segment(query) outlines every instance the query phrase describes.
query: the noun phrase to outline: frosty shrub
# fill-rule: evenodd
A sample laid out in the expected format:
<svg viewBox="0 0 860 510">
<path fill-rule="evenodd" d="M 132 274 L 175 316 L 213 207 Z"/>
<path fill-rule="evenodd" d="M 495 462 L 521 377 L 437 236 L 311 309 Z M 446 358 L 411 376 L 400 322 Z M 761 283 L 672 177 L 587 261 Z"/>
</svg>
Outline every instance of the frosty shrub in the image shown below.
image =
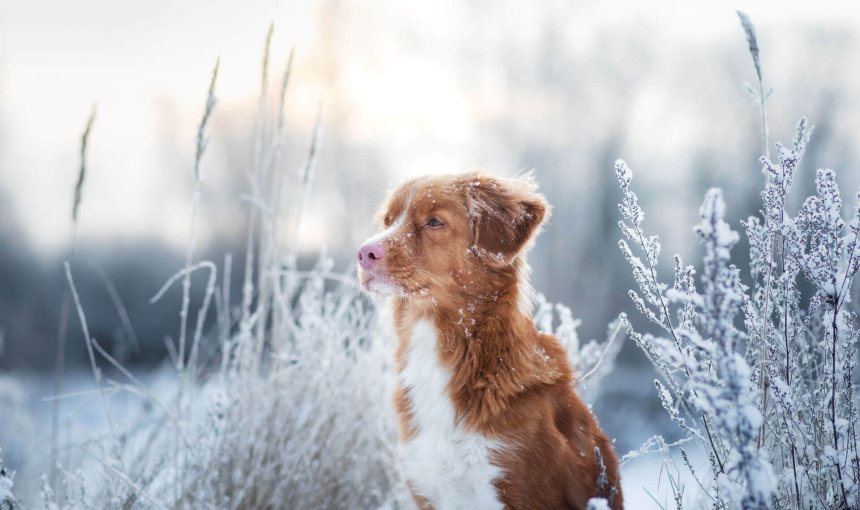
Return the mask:
<svg viewBox="0 0 860 510">
<path fill-rule="evenodd" d="M 220 365 L 210 375 L 198 370 L 202 363 L 189 363 L 168 382 L 169 388 L 148 388 L 128 374 L 128 382 L 114 383 L 154 404 L 114 426 L 115 448 L 111 438 L 83 442 L 81 448 L 91 459 L 81 471 L 95 482 L 90 484 L 75 472 L 67 478 L 63 506 L 121 508 L 378 508 L 392 492 L 398 481 L 394 465 L 394 420 L 388 405 L 391 340 L 379 332 L 372 315 L 352 284 L 343 282 L 325 257 L 311 271 L 303 272 L 287 267 L 272 276 L 281 279 L 284 289 L 273 295 L 280 317 L 270 316 L 263 344 L 256 343 L 257 320 L 252 312 L 249 324 L 237 323 L 236 333 L 223 338 Z M 338 282 L 331 291 L 325 288 L 332 280 Z"/>
<path fill-rule="evenodd" d="M 647 236 L 642 229 L 644 214 L 631 187 L 632 173 L 625 162 L 618 160 L 615 170 L 623 196 L 620 206 L 621 251 L 631 265 L 638 289 L 629 291 L 635 307 L 658 329 L 658 334 L 636 332 L 626 318 L 622 319 L 629 335 L 652 362 L 660 377 L 655 383 L 658 397 L 671 419 L 707 452 L 709 473 L 694 470 L 686 451 L 681 447 L 683 461 L 703 493 L 696 507 L 707 504 L 714 508 L 857 508 L 860 503 L 860 462 L 857 433 L 856 359 L 858 344 L 857 316 L 850 303 L 851 284 L 860 267 L 860 192 L 849 224 L 842 219 L 842 203 L 834 171 L 826 169 L 815 172 L 816 195 L 808 197 L 794 216 L 785 208 L 795 174 L 813 129 L 802 118 L 790 148 L 776 143 L 777 161 L 761 157 L 766 180 L 759 214 L 742 223 L 750 246 L 750 266 L 742 269 L 730 264 L 731 252 L 739 237 L 724 220 L 725 206 L 721 189 L 711 189 L 704 198 L 695 232 L 705 251 L 697 289 L 696 270 L 675 256 L 674 282 L 664 284 L 657 275 L 660 246 L 657 236 Z M 764 144 L 768 142 L 758 45 L 750 19 L 741 15 L 760 85 L 755 97 L 762 112 Z M 676 507 L 683 507 L 682 487 L 674 486 Z"/>
<path fill-rule="evenodd" d="M 0 409 L 2 413 L 0 420 L 0 444 L 3 448 L 3 456 L 9 464 L 20 467 L 36 456 L 36 447 L 32 444 L 35 438 L 33 437 L 34 423 L 27 407 L 27 394 L 25 385 L 12 377 L 0 375 Z"/>
<path fill-rule="evenodd" d="M 623 239 L 619 246 L 632 267 L 640 291 L 629 291 L 635 306 L 663 332 L 658 335 L 637 333 L 626 318 L 622 320 L 631 338 L 645 352 L 662 378 L 655 382 L 658 396 L 672 420 L 687 434 L 700 440 L 707 451 L 714 485 L 698 479 L 717 508 L 851 508 L 858 503 L 860 472 L 857 443 L 856 351 L 858 342 L 857 316 L 850 306 L 850 287 L 860 265 L 860 251 L 856 250 L 860 228 L 860 209 L 847 227 L 841 217 L 841 201 L 833 170 L 818 170 L 816 177 L 817 194 L 808 198 L 795 218 L 786 213 L 783 204 L 803 147 L 796 144 L 794 151 L 778 145 L 779 163 L 763 160 L 771 179 L 763 192 L 762 217 L 751 217 L 744 224 L 750 244 L 749 288 L 741 282 L 741 269 L 729 264 L 731 250 L 739 236 L 723 221 L 725 206 L 720 189 L 710 189 L 702 206 L 696 232 L 705 249 L 700 288 L 696 289 L 696 270 L 675 256 L 675 278 L 671 286 L 660 282 L 656 270 L 660 247 L 657 236 L 645 236 L 640 225 L 644 216 L 630 187 L 632 173 L 622 160 L 615 167 L 624 196 L 621 205 Z M 801 291 L 801 277 L 813 286 L 808 297 Z M 804 120 L 797 129 L 801 139 L 806 129 Z M 630 245 L 637 246 L 643 257 L 636 255 Z M 741 329 L 734 316 L 744 317 Z"/>
<path fill-rule="evenodd" d="M 107 429 L 71 447 L 85 455 L 80 466 L 60 465 L 59 483 L 43 482 L 42 497 L 46 508 L 200 509 L 289 508 L 411 508 L 411 501 L 398 474 L 396 460 L 396 422 L 391 404 L 394 340 L 386 305 L 374 310 L 361 294 L 353 275 L 335 271 L 331 259 L 323 255 L 309 271 L 296 267 L 295 233 L 313 181 L 314 165 L 320 138 L 320 118 L 312 135 L 308 159 L 292 180 L 281 171 L 284 121 L 283 101 L 292 61 L 292 53 L 277 91 L 277 111 L 267 112 L 270 31 L 266 39 L 254 160 L 248 175 L 249 222 L 240 303 L 231 302 L 232 257 L 228 254 L 220 268 L 213 261 L 195 259 L 195 228 L 200 195 L 209 118 L 215 114 L 218 65 L 214 68 L 198 132 L 194 161 L 191 229 L 184 268 L 168 280 L 153 300 L 166 298 L 177 283 L 180 302 L 178 342 L 167 341 L 172 363 L 154 383 L 144 383 L 115 360 L 89 333 L 70 264 L 65 266 L 72 302 L 85 337 Z M 620 323 L 611 324 L 608 340 L 580 345 L 576 330 L 578 324 L 567 307 L 549 304 L 541 296 L 534 320 L 541 330 L 559 335 L 580 375 L 581 389 L 593 394 L 601 377 L 610 371 L 623 336 Z M 122 393 L 141 402 L 120 416 L 110 401 Z M 290 210 L 283 211 L 283 185 L 292 182 L 298 196 Z M 192 302 L 190 289 L 198 274 L 204 289 L 200 302 Z M 119 380 L 103 378 L 102 366 L 111 367 Z M 283 243 L 284 231 L 293 238 Z"/>
<path fill-rule="evenodd" d="M 624 255 L 631 264 L 641 294 L 631 289 L 630 295 L 638 310 L 663 331 L 664 336 L 637 333 L 626 318 L 622 319 L 633 341 L 642 348 L 657 370 L 663 381 L 654 381 L 662 404 L 672 419 L 687 433 L 700 439 L 707 446 L 715 481 L 712 497 L 724 508 L 767 508 L 771 497 L 772 475 L 770 464 L 757 448 L 756 435 L 763 418 L 756 405 L 757 392 L 751 377 L 751 370 L 745 359 L 737 353 L 742 335 L 734 326 L 734 317 L 740 310 L 743 293 L 737 269 L 728 265 L 730 251 L 739 238 L 723 220 L 725 206 L 720 189 L 709 190 L 702 207 L 696 232 L 705 247 L 702 292 L 696 290 L 693 266 L 684 266 L 680 256 L 675 256 L 675 281 L 671 287 L 658 281 L 656 271 L 660 246 L 656 236 L 645 237 L 640 226 L 644 215 L 630 186 L 632 174 L 624 161 L 618 161 L 616 171 L 624 196 L 621 206 L 623 220 L 620 224 L 625 237 L 619 244 Z M 633 253 L 628 241 L 643 249 L 645 262 Z M 673 304 L 676 308 L 676 318 L 671 318 Z"/>
<path fill-rule="evenodd" d="M 542 294 L 538 294 L 534 318 L 535 324 L 540 331 L 554 335 L 567 352 L 570 364 L 574 368 L 577 390 L 581 397 L 589 403 L 594 401 L 600 388 L 600 383 L 604 376 L 612 372 L 615 365 L 615 360 L 620 352 L 624 334 L 620 320 L 613 321 L 608 325 L 606 340 L 602 342 L 592 339 L 584 344 L 580 341 L 577 330 L 582 321 L 574 318 L 570 308 L 560 303 L 549 303 Z"/>
<path fill-rule="evenodd" d="M 13 494 L 12 491 L 14 484 L 13 480 L 14 474 L 13 472 L 9 472 L 3 465 L 2 456 L 0 456 L 0 510 L 14 510 L 19 508 L 17 500 Z M 0 450 L 0 454 L 2 454 L 2 450 Z"/>
</svg>

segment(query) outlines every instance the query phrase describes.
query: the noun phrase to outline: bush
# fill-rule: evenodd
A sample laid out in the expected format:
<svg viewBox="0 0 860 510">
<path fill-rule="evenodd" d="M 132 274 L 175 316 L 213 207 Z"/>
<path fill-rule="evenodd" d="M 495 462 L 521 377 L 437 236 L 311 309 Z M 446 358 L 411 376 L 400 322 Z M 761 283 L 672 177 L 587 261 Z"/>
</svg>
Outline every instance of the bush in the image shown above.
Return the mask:
<svg viewBox="0 0 860 510">
<path fill-rule="evenodd" d="M 641 226 L 644 214 L 630 186 L 632 174 L 624 161 L 616 162 L 616 174 L 623 194 L 620 249 L 631 265 L 640 291 L 629 291 L 636 308 L 661 330 L 659 335 L 637 333 L 625 318 L 624 323 L 629 335 L 652 362 L 661 378 L 654 382 L 663 408 L 688 437 L 698 441 L 708 454 L 709 473 L 696 472 L 682 447 L 683 461 L 702 490 L 702 499 L 715 508 L 856 508 L 860 502 L 860 459 L 857 434 L 856 355 L 858 343 L 857 315 L 850 307 L 851 284 L 860 267 L 860 193 L 853 219 L 847 226 L 841 217 L 842 202 L 833 170 L 817 170 L 815 181 L 818 193 L 806 199 L 797 215 L 791 216 L 785 207 L 797 169 L 813 130 L 803 118 L 798 125 L 792 147 L 776 144 L 778 160 L 773 163 L 767 155 L 767 120 L 758 46 L 751 22 L 741 14 L 758 78 L 759 92 L 753 92 L 761 110 L 765 155 L 761 159 L 765 176 L 761 212 L 743 223 L 750 247 L 750 264 L 744 271 L 730 264 L 730 252 L 740 237 L 724 222 L 725 206 L 720 189 L 711 189 L 704 199 L 696 232 L 705 250 L 699 290 L 695 285 L 695 269 L 676 256 L 673 284 L 662 283 L 656 275 L 660 245 L 657 236 L 646 236 Z M 682 508 L 682 488 L 673 486 L 678 508 Z M 643 256 L 633 253 L 632 244 Z"/>
<path fill-rule="evenodd" d="M 3 466 L 2 457 L 0 457 L 0 510 L 14 510 L 19 507 L 17 500 L 13 494 L 12 491 L 14 484 L 13 480 L 14 476 L 14 472 L 10 472 Z M 0 450 L 0 454 L 2 454 L 2 450 Z"/>
</svg>

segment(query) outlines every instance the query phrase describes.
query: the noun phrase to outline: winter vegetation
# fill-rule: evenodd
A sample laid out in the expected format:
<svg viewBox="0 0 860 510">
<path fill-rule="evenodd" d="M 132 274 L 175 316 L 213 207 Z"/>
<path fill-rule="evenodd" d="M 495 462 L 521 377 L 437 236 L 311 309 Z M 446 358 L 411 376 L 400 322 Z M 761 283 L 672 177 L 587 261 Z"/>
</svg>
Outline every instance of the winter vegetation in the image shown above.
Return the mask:
<svg viewBox="0 0 860 510">
<path fill-rule="evenodd" d="M 621 318 L 629 335 L 657 368 L 656 390 L 664 408 L 688 439 L 698 442 L 707 454 L 708 471 L 695 470 L 684 445 L 679 447 L 680 457 L 697 485 L 694 507 L 731 508 L 856 508 L 860 503 L 860 452 L 857 445 L 857 370 L 858 334 L 857 315 L 850 299 L 851 285 L 860 267 L 860 193 L 849 224 L 843 220 L 842 201 L 833 170 L 820 168 L 815 175 L 816 192 L 792 215 L 786 202 L 813 128 L 802 118 L 791 146 L 776 144 L 777 161 L 769 158 L 766 101 L 757 40 L 751 20 L 739 12 L 755 68 L 758 87 L 748 87 L 761 115 L 763 147 L 762 166 L 765 180 L 760 212 L 742 223 L 749 243 L 749 266 L 743 269 L 731 263 L 731 251 L 740 237 L 725 221 L 726 207 L 721 189 L 711 189 L 704 198 L 695 232 L 705 252 L 699 272 L 676 255 L 673 282 L 664 284 L 657 275 L 660 240 L 643 232 L 644 213 L 631 186 L 632 172 L 623 160 L 616 163 L 616 174 L 623 196 L 620 204 L 622 240 L 618 244 L 631 266 L 639 289 L 628 293 L 639 312 L 654 325 L 659 333 L 638 333 L 626 318 Z M 676 508 L 688 505 L 684 486 L 672 481 Z M 670 452 L 661 438 L 656 441 L 664 456 Z"/>
<path fill-rule="evenodd" d="M 17 500 L 12 492 L 14 485 L 14 473 L 7 471 L 2 462 L 2 458 L 0 458 L 0 510 L 14 510 L 17 506 Z M 2 454 L 2 450 L 0 450 L 0 454 Z"/>
<path fill-rule="evenodd" d="M 220 260 L 199 259 L 196 230 L 207 219 L 198 208 L 205 180 L 210 120 L 217 115 L 219 62 L 213 66 L 187 177 L 192 184 L 188 240 L 183 267 L 154 295 L 151 301 L 178 300 L 177 331 L 165 331 L 169 365 L 146 381 L 130 369 L 90 331 L 75 276 L 81 264 L 73 244 L 64 268 L 66 291 L 57 341 L 57 402 L 82 396 L 64 394 L 60 385 L 67 327 L 82 331 L 95 390 L 90 394 L 103 423 L 83 440 L 69 438 L 55 410 L 49 460 L 41 468 L 40 495 L 13 493 L 19 478 L 0 463 L 0 509 L 185 508 L 412 508 L 396 467 L 395 422 L 391 406 L 393 337 L 384 306 L 366 300 L 349 271 L 338 270 L 325 252 L 310 268 L 299 265 L 295 239 L 315 180 L 316 159 L 322 146 L 322 101 L 304 162 L 293 174 L 284 172 L 286 114 L 283 100 L 289 89 L 293 53 L 276 81 L 270 71 L 271 28 L 265 38 L 253 157 L 245 167 L 246 239 L 240 265 L 229 252 Z M 675 442 L 656 436 L 623 458 L 627 464 L 644 455 L 659 455 L 677 508 L 857 508 L 860 503 L 860 451 L 858 447 L 858 324 L 850 287 L 860 267 L 860 194 L 847 222 L 833 170 L 816 171 L 816 192 L 791 212 L 789 197 L 808 143 L 812 143 L 812 126 L 803 118 L 790 145 L 776 144 L 776 160 L 770 158 L 766 91 L 753 23 L 741 14 L 756 74 L 755 86 L 748 87 L 761 119 L 763 189 L 760 210 L 736 228 L 729 225 L 725 193 L 713 188 L 705 196 L 694 231 L 704 254 L 698 269 L 675 255 L 672 280 L 660 280 L 660 240 L 645 231 L 644 212 L 633 189 L 633 171 L 620 159 L 614 169 L 621 192 L 620 250 L 632 268 L 637 288 L 629 292 L 633 305 L 650 325 L 647 331 L 622 314 L 607 326 L 605 340 L 580 342 L 572 310 L 538 296 L 534 320 L 539 329 L 559 336 L 576 370 L 578 391 L 593 403 L 627 336 L 642 350 L 657 372 L 656 396 L 682 436 Z M 0 401 L 3 405 L 0 439 L 29 427 L 15 386 L 0 379 Z M 77 226 L 79 208 L 85 208 L 87 142 L 99 129 L 91 115 L 81 141 L 80 177 L 74 190 L 73 226 Z M 741 228 L 749 244 L 749 258 L 737 256 Z M 116 299 L 116 311 L 134 338 L 123 303 Z M 231 287 L 236 272 L 241 274 L 240 300 Z M 609 508 L 603 500 L 591 500 L 589 509 Z M 705 469 L 695 459 L 704 454 Z"/>
<path fill-rule="evenodd" d="M 314 179 L 315 159 L 321 139 L 320 118 L 312 135 L 306 161 L 294 176 L 280 172 L 285 119 L 284 104 L 292 63 L 292 54 L 274 91 L 277 107 L 270 113 L 270 28 L 265 43 L 254 159 L 247 175 L 248 230 L 240 302 L 231 302 L 232 254 L 226 254 L 223 261 L 197 260 L 195 250 L 198 204 L 202 192 L 209 121 L 216 114 L 219 62 L 213 69 L 197 133 L 193 164 L 190 229 L 184 267 L 169 279 L 151 300 L 156 302 L 178 291 L 180 304 L 177 340 L 165 339 L 171 363 L 163 373 L 147 383 L 124 366 L 89 330 L 87 316 L 75 283 L 75 246 L 65 267 L 68 309 L 61 323 L 81 329 L 96 390 L 91 394 L 105 427 L 87 432 L 87 437 L 67 445 L 55 413 L 51 460 L 42 478 L 40 500 L 24 500 L 26 506 L 52 509 L 105 508 L 407 508 L 412 505 L 397 471 L 395 453 L 395 419 L 390 405 L 393 343 L 385 306 L 374 308 L 360 292 L 353 274 L 336 271 L 332 260 L 323 253 L 312 268 L 298 268 L 293 239 Z M 612 323 L 606 342 L 580 342 L 571 309 L 539 297 L 535 320 L 541 329 L 558 335 L 583 375 L 580 380 L 582 391 L 593 396 L 602 377 L 609 373 L 624 336 L 619 324 Z M 87 142 L 94 131 L 94 115 L 89 118 L 81 140 L 80 174 L 74 192 L 73 225 L 75 229 L 85 187 Z M 0 493 L 3 509 L 19 507 L 12 493 L 12 474 L 2 473 Z M 299 188 L 299 200 L 288 204 L 283 200 L 287 184 Z M 191 298 L 195 281 L 204 289 L 198 301 Z M 66 332 L 62 331 L 58 340 L 59 368 Z M 58 399 L 82 396 L 64 394 L 57 388 Z M 116 312 L 122 317 L 126 312 L 119 301 Z"/>
</svg>

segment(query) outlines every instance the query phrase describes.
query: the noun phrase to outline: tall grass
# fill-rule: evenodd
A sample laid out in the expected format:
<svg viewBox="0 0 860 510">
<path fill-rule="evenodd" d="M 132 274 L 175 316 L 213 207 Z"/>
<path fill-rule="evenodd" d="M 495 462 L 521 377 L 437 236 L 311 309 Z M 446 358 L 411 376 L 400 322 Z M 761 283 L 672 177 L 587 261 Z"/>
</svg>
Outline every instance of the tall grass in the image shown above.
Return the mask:
<svg viewBox="0 0 860 510">
<path fill-rule="evenodd" d="M 83 195 L 83 189 L 87 172 L 87 152 L 90 136 L 96 117 L 96 110 L 95 105 L 92 109 L 81 135 L 79 171 L 74 190 L 72 210 L 71 214 L 72 224 L 72 238 L 69 250 L 69 260 L 73 260 L 75 255 L 77 243 L 78 217 Z M 62 391 L 62 382 L 64 375 L 66 345 L 68 329 L 70 302 L 68 291 L 64 290 L 60 313 L 55 356 L 54 381 L 54 395 L 60 395 Z M 51 454 L 50 483 L 54 486 L 57 482 L 57 469 L 60 435 L 60 421 L 61 403 L 60 399 L 54 399 L 52 403 Z"/>
<path fill-rule="evenodd" d="M 235 314 L 228 286 L 232 258 L 219 270 L 213 262 L 194 260 L 197 215 L 207 138 L 206 127 L 216 105 L 215 87 L 218 65 L 214 68 L 198 133 L 193 169 L 192 225 L 184 268 L 170 279 L 152 300 L 164 298 L 173 284 L 181 281 L 180 334 L 174 347 L 174 374 L 162 388 L 144 384 L 109 354 L 90 336 L 69 265 L 65 269 L 100 394 L 107 398 L 99 364 L 108 364 L 124 380 L 107 382 L 113 391 L 140 397 L 141 406 L 120 421 L 113 418 L 109 401 L 102 404 L 107 430 L 80 445 L 87 458 L 80 473 L 63 470 L 63 480 L 44 491 L 57 493 L 58 507 L 252 508 L 271 507 L 359 508 L 380 506 L 397 483 L 392 447 L 393 423 L 387 402 L 389 338 L 377 330 L 373 315 L 350 278 L 333 271 L 331 260 L 324 258 L 311 270 L 302 271 L 282 255 L 279 244 L 284 105 L 292 54 L 280 86 L 277 122 L 269 123 L 266 102 L 271 29 L 267 35 L 262 77 L 257 148 L 250 187 L 251 220 L 242 308 Z M 309 192 L 321 121 L 318 117 L 307 164 L 303 165 L 299 181 L 305 197 Z M 191 303 L 192 275 L 200 269 L 209 275 L 201 303 Z M 220 363 L 206 363 L 199 358 L 201 344 L 218 340 Z M 207 321 L 210 301 L 216 300 L 216 320 Z M 193 329 L 188 323 L 194 306 L 198 308 Z M 53 495 L 44 503 L 53 506 Z"/>
</svg>

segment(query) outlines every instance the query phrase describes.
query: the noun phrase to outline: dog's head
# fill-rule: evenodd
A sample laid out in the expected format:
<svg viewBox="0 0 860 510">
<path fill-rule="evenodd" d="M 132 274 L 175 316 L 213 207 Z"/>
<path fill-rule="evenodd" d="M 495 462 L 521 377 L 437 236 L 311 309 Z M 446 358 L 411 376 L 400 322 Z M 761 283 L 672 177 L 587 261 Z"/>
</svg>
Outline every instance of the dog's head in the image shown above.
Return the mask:
<svg viewBox="0 0 860 510">
<path fill-rule="evenodd" d="M 396 294 L 404 298 L 434 300 L 449 297 L 492 293 L 495 286 L 502 285 L 506 275 L 516 277 L 522 255 L 528 248 L 549 212 L 549 206 L 529 177 L 507 179 L 472 172 L 463 174 L 425 177 L 406 182 L 393 191 L 378 215 L 380 233 L 366 240 L 358 252 L 359 279 L 364 289 L 383 294 Z"/>
</svg>

